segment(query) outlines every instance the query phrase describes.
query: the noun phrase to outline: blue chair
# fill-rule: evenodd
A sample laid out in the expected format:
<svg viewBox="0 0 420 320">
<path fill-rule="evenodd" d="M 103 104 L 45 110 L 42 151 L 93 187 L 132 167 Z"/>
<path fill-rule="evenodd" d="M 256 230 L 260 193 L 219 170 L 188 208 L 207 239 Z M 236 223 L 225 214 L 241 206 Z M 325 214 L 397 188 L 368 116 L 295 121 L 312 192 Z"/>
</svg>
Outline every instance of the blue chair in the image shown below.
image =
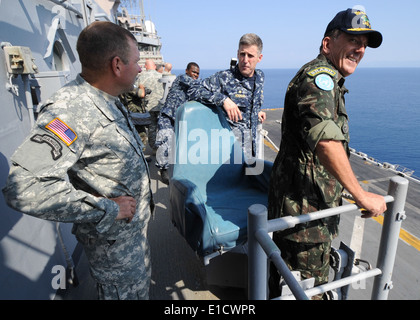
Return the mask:
<svg viewBox="0 0 420 320">
<path fill-rule="evenodd" d="M 246 241 L 247 229 L 247 215 L 248 207 L 256 203 L 267 205 L 269 176 L 272 168 L 272 162 L 260 160 L 248 165 L 245 160 L 240 143 L 236 139 L 221 109 L 192 101 L 186 103 L 177 110 L 175 129 L 174 159 L 171 168 L 171 177 L 169 185 L 170 193 L 171 217 L 174 224 L 193 250 L 200 256 L 207 256 L 216 251 L 222 252 L 230 250 L 239 245 L 243 245 Z"/>
</svg>

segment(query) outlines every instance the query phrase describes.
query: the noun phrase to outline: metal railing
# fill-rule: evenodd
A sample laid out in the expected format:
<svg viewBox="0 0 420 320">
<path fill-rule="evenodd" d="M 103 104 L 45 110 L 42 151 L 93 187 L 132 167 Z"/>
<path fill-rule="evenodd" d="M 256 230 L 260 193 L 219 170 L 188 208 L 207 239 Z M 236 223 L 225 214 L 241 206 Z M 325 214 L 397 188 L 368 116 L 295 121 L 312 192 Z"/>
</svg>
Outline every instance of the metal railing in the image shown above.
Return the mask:
<svg viewBox="0 0 420 320">
<path fill-rule="evenodd" d="M 402 221 L 405 217 L 404 209 L 408 187 L 408 179 L 397 176 L 390 179 L 388 195 L 384 197 L 387 204 L 387 210 L 384 214 L 384 219 L 376 268 L 353 275 L 305 290 L 299 284 L 282 258 L 279 249 L 271 238 L 268 233 L 288 229 L 298 224 L 332 216 L 351 212 L 360 209 L 357 205 L 351 204 L 294 217 L 290 216 L 271 220 L 267 220 L 267 208 L 260 204 L 251 205 L 248 210 L 248 297 L 252 300 L 263 300 L 267 299 L 268 290 L 267 265 L 269 259 L 273 262 L 289 287 L 295 298 L 299 300 L 307 300 L 312 296 L 345 286 L 370 277 L 375 277 L 371 296 L 372 300 L 386 300 L 392 285 L 391 278 L 395 260 L 399 236 Z"/>
</svg>

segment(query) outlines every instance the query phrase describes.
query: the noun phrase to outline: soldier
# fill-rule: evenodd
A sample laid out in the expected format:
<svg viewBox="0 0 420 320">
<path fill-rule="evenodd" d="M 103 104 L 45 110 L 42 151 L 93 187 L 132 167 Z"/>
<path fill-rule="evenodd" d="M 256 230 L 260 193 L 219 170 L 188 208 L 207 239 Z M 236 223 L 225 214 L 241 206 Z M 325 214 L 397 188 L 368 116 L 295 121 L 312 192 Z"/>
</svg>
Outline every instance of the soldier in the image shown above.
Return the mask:
<svg viewBox="0 0 420 320">
<path fill-rule="evenodd" d="M 150 90 L 150 94 L 146 95 L 146 111 L 150 113 L 151 119 L 151 123 L 148 127 L 148 142 L 150 147 L 156 152 L 155 142 L 156 138 L 157 127 L 157 123 L 161 105 L 159 101 L 162 99 L 164 92 L 163 84 L 158 80 L 162 78 L 162 74 L 156 71 L 156 65 L 153 60 L 147 59 L 145 63 L 145 71 L 141 72 L 139 76 L 139 82 L 146 88 Z"/>
<path fill-rule="evenodd" d="M 237 53 L 238 61 L 237 65 L 228 70 L 218 72 L 199 83 L 192 85 L 188 93 L 191 100 L 195 100 L 204 103 L 209 103 L 218 107 L 223 107 L 228 121 L 233 128 L 238 128 L 242 135 L 242 142 L 245 153 L 248 157 L 256 155 L 256 138 L 258 121 L 265 121 L 266 114 L 260 110 L 263 103 L 263 95 L 264 75 L 262 71 L 256 68 L 257 63 L 261 62 L 262 56 L 263 43 L 260 38 L 255 34 L 249 33 L 242 36 L 239 42 L 239 48 Z"/>
<path fill-rule="evenodd" d="M 365 209 L 363 217 L 377 216 L 386 210 L 386 205 L 383 197 L 363 190 L 353 173 L 348 159 L 349 153 L 349 133 L 348 118 L 344 103 L 344 94 L 348 91 L 344 86 L 345 77 L 353 73 L 363 57 L 367 46 L 374 48 L 379 47 L 382 41 L 382 35 L 377 31 L 372 30 L 370 23 L 365 13 L 358 10 L 348 9 L 337 14 L 327 27 L 318 57 L 302 67 L 291 81 L 286 92 L 282 126 L 282 138 L 280 150 L 276 158 L 272 169 L 269 192 L 268 214 L 271 219 L 286 216 L 295 216 L 341 205 L 343 186 L 353 196 L 357 204 Z M 303 279 L 314 277 L 316 286 L 328 281 L 330 247 L 332 239 L 337 235 L 339 218 L 336 216 L 299 225 L 294 228 L 274 233 L 273 237 L 290 269 L 300 271 Z M 279 294 L 277 286 L 279 278 L 277 272 L 272 268 L 270 283 L 272 297 Z"/>
<path fill-rule="evenodd" d="M 147 239 L 147 228 L 153 205 L 148 167 L 142 152 L 142 144 L 139 136 L 117 96 L 132 89 L 138 70 L 139 53 L 136 40 L 130 32 L 111 22 L 94 22 L 81 32 L 78 39 L 77 47 L 83 71 L 72 81 L 56 92 L 43 106 L 36 123 L 29 135 L 11 158 L 12 164 L 6 186 L 2 191 L 9 206 L 24 213 L 47 220 L 73 223 L 72 231 L 83 246 L 89 262 L 91 274 L 98 284 L 98 298 L 103 299 L 148 299 L 151 271 L 149 247 Z"/>
<path fill-rule="evenodd" d="M 189 100 L 187 92 L 193 82 L 198 79 L 200 71 L 198 64 L 194 62 L 189 62 L 184 74 L 177 77 L 173 82 L 164 105 L 161 109 L 158 121 L 158 131 L 155 145 L 158 149 L 156 155 L 156 166 L 160 169 L 161 179 L 165 184 L 169 184 L 169 179 L 167 171 L 169 165 L 168 161 L 171 142 L 174 132 L 174 127 L 176 111 L 182 104 Z"/>
</svg>

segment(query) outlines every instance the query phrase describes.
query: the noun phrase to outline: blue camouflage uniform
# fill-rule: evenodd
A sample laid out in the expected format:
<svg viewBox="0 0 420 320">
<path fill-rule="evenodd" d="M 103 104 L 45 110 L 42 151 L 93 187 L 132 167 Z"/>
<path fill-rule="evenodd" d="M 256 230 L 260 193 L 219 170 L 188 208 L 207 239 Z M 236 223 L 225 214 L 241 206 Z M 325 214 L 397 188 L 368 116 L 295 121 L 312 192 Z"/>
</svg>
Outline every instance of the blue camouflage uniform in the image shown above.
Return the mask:
<svg viewBox="0 0 420 320">
<path fill-rule="evenodd" d="M 253 77 L 248 78 L 241 75 L 237 65 L 230 69 L 218 72 L 211 76 L 205 79 L 200 83 L 193 84 L 188 92 L 190 99 L 203 103 L 212 104 L 218 107 L 223 107 L 224 100 L 229 97 L 239 108 L 242 114 L 242 119 L 237 122 L 233 122 L 226 117 L 232 128 L 237 128 L 242 132 L 243 138 L 242 144 L 246 155 L 251 153 L 255 157 L 257 148 L 256 143 L 258 119 L 258 114 L 261 110 L 263 102 L 263 96 L 264 74 L 261 70 L 256 69 Z M 248 145 L 252 142 L 252 147 Z"/>
</svg>

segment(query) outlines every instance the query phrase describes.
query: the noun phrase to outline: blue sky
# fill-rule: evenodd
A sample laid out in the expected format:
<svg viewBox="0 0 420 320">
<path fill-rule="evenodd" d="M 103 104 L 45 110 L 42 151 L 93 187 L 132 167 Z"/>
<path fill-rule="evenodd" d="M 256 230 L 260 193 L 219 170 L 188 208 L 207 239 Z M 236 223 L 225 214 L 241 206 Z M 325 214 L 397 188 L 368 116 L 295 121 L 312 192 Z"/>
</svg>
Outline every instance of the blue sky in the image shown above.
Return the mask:
<svg viewBox="0 0 420 320">
<path fill-rule="evenodd" d="M 152 19 L 163 44 L 162 51 L 165 60 L 173 64 L 174 69 L 184 69 L 188 62 L 196 61 L 202 69 L 227 69 L 231 57 L 235 57 L 239 39 L 244 33 L 252 32 L 258 34 L 264 42 L 263 59 L 257 66 L 262 69 L 273 68 L 297 68 L 316 56 L 327 24 L 340 11 L 361 4 L 365 9 L 373 28 L 381 32 L 384 38 L 382 45 L 376 49 L 368 49 L 359 67 L 420 67 L 420 26 L 419 22 L 420 0 L 381 1 L 377 0 L 367 0 L 358 2 L 348 1 L 316 0 L 299 0 L 291 1 L 269 0 L 144 0 L 145 16 Z"/>
</svg>

